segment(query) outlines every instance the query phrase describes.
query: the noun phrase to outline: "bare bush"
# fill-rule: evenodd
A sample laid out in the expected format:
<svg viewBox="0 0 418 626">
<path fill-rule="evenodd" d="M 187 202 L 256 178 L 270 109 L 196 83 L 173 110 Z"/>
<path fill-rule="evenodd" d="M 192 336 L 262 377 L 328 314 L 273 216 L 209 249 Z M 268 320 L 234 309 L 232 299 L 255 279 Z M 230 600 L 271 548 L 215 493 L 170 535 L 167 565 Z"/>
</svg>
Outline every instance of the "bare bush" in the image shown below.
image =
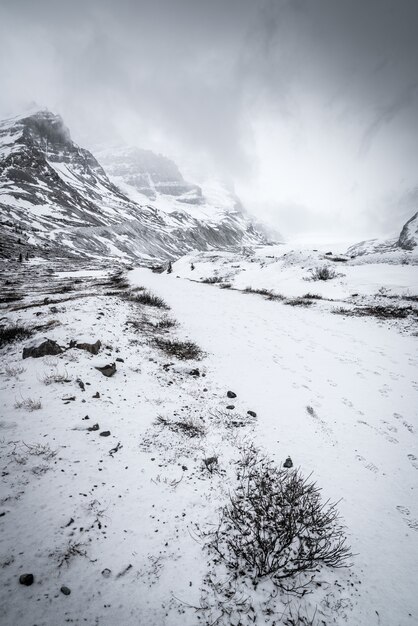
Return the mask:
<svg viewBox="0 0 418 626">
<path fill-rule="evenodd" d="M 300 592 L 311 582 L 320 565 L 337 568 L 348 566 L 351 553 L 346 541 L 344 530 L 340 523 L 336 504 L 322 503 L 319 489 L 315 483 L 303 478 L 299 471 L 279 469 L 270 461 L 254 450 L 245 466 L 239 465 L 237 489 L 230 496 L 230 502 L 223 508 L 217 530 L 209 534 L 209 548 L 217 554 L 234 576 L 249 576 L 255 584 L 264 577 L 270 577 L 279 588 L 296 593 Z M 311 574 L 305 581 L 298 578 L 299 574 Z"/>
<path fill-rule="evenodd" d="M 65 564 L 68 566 L 73 559 L 79 556 L 87 557 L 86 551 L 82 549 L 85 545 L 80 542 L 71 542 L 71 540 L 67 546 L 57 550 L 50 554 L 50 556 L 56 558 L 59 569 Z"/>
<path fill-rule="evenodd" d="M 62 372 L 57 369 L 56 370 L 45 374 L 40 380 L 42 382 L 46 385 L 50 385 L 54 383 L 64 383 L 71 382 L 72 378 L 69 378 L 68 373 L 65 371 Z"/>
<path fill-rule="evenodd" d="M 18 376 L 26 371 L 24 367 L 22 366 L 14 366 L 6 365 L 4 369 L 4 373 L 9 377 L 13 377 L 17 378 Z"/>
<path fill-rule="evenodd" d="M 26 410 L 31 412 L 42 408 L 42 404 L 40 400 L 38 398 L 37 400 L 30 398 L 22 398 L 22 400 L 16 401 L 14 406 L 18 409 L 23 408 Z"/>
<path fill-rule="evenodd" d="M 317 281 L 325 281 L 333 279 L 339 276 L 338 272 L 335 271 L 332 267 L 325 265 L 312 269 L 311 272 L 310 280 Z"/>
<path fill-rule="evenodd" d="M 155 345 L 169 356 L 174 356 L 181 360 L 198 360 L 203 357 L 203 353 L 199 347 L 194 342 L 173 340 L 159 338 L 155 338 L 154 341 Z"/>
</svg>

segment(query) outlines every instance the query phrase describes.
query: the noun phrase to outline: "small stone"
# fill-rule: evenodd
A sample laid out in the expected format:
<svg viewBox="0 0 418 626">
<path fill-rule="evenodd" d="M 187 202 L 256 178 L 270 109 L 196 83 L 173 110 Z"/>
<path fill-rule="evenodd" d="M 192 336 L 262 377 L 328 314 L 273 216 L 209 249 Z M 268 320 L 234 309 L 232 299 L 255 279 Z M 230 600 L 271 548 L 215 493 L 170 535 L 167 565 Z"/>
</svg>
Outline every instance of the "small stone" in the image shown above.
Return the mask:
<svg viewBox="0 0 418 626">
<path fill-rule="evenodd" d="M 124 359 L 120 357 L 118 357 L 117 359 L 116 357 L 116 362 L 119 362 L 124 363 Z"/>
<path fill-rule="evenodd" d="M 102 570 L 102 574 L 105 578 L 109 578 L 111 574 L 111 570 L 108 568 L 104 568 L 106 569 Z"/>
<path fill-rule="evenodd" d="M 183 471 L 187 471 L 188 469 L 188 467 L 184 465 L 182 465 L 182 469 Z"/>
<path fill-rule="evenodd" d="M 292 468 L 293 466 L 293 462 L 290 456 L 289 455 L 283 465 L 286 468 Z"/>
<path fill-rule="evenodd" d="M 94 343 L 76 343 L 75 347 L 78 349 L 81 349 L 86 351 L 90 353 L 90 354 L 97 355 L 101 347 L 101 343 L 99 339 Z"/>
<path fill-rule="evenodd" d="M 87 428 L 88 431 L 95 431 L 99 430 L 99 424 L 97 423 L 93 425 L 92 426 Z"/>
<path fill-rule="evenodd" d="M 101 372 L 104 376 L 108 377 L 112 377 L 115 374 L 116 370 L 116 363 L 112 363 L 112 364 L 104 366 L 105 367 L 97 367 L 97 366 L 94 368 Z"/>
<path fill-rule="evenodd" d="M 22 574 L 19 578 L 19 583 L 26 586 L 30 586 L 32 585 L 34 581 L 34 577 L 33 574 L 29 573 L 25 573 L 27 574 Z"/>
<path fill-rule="evenodd" d="M 192 369 L 189 373 L 189 375 L 196 377 L 198 377 L 200 376 L 200 372 L 198 368 L 194 368 L 196 369 Z"/>
<path fill-rule="evenodd" d="M 103 431 L 99 434 L 101 435 L 99 436 L 106 437 L 110 436 L 111 432 L 109 431 Z"/>
<path fill-rule="evenodd" d="M 96 398 L 100 398 L 100 394 L 98 391 L 91 397 Z"/>
<path fill-rule="evenodd" d="M 231 410 L 232 410 L 236 407 L 233 405 L 228 405 L 227 404 L 226 409 Z"/>
<path fill-rule="evenodd" d="M 247 414 L 254 418 L 258 417 L 257 416 L 256 412 L 252 411 L 253 410 L 249 410 L 248 409 Z"/>
<path fill-rule="evenodd" d="M 228 391 L 227 393 L 227 397 L 231 399 L 235 398 L 237 397 L 236 393 L 235 393 L 232 391 Z"/>
<path fill-rule="evenodd" d="M 61 586 L 60 590 L 63 594 L 67 596 L 71 594 L 71 589 L 66 586 L 62 585 L 64 586 Z"/>
</svg>

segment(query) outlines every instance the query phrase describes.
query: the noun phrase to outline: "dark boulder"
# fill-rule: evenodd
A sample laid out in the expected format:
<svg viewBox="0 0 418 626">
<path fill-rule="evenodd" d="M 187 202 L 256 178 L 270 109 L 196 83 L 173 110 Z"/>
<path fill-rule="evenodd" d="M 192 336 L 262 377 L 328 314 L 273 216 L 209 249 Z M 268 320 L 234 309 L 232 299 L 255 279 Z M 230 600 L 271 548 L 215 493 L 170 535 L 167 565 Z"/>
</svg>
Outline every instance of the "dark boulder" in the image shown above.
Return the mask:
<svg viewBox="0 0 418 626">
<path fill-rule="evenodd" d="M 50 355 L 54 356 L 62 353 L 63 351 L 61 347 L 54 341 L 49 339 L 44 339 L 39 343 L 33 343 L 23 349 L 22 359 L 25 359 L 30 357 L 37 358 Z"/>
</svg>

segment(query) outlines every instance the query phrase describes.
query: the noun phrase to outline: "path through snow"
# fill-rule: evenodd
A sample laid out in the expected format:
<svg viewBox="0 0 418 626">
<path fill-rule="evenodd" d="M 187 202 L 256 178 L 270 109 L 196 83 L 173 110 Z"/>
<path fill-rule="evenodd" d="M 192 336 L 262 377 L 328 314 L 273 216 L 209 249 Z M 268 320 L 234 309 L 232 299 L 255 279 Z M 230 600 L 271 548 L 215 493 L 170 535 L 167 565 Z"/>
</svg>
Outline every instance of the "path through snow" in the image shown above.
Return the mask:
<svg viewBox="0 0 418 626">
<path fill-rule="evenodd" d="M 416 337 L 402 335 L 397 330 L 373 319 L 342 318 L 322 309 L 299 309 L 268 301 L 256 295 L 222 289 L 140 269 L 130 273 L 131 283 L 152 289 L 167 300 L 191 340 L 195 341 L 208 353 L 207 364 L 219 383 L 237 392 L 240 399 L 256 411 L 259 417 L 256 435 L 257 439 L 280 464 L 289 455 L 305 474 L 313 473 L 326 496 L 334 500 L 341 498 L 340 509 L 347 525 L 353 550 L 357 554 L 354 565 L 363 586 L 357 605 L 352 607 L 352 624 L 415 624 L 418 614 L 416 583 L 418 572 L 418 477 L 417 416 L 418 398 Z"/>
</svg>

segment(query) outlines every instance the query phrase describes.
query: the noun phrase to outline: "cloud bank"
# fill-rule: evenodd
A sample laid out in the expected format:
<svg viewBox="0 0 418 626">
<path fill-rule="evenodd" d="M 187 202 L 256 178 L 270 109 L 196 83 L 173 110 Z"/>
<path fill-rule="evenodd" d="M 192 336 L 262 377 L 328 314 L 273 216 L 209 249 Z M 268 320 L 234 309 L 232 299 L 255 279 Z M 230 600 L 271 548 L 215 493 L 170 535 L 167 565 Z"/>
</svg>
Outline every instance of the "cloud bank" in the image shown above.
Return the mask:
<svg viewBox="0 0 418 626">
<path fill-rule="evenodd" d="M 418 43 L 416 35 L 418 4 L 413 0 L 188 0 L 130 0 L 56 1 L 2 0 L 0 7 L 0 115 L 14 114 L 33 100 L 63 115 L 77 142 L 89 146 L 122 142 L 164 152 L 196 177 L 216 174 L 233 181 L 247 208 L 289 236 L 306 234 L 343 235 L 358 237 L 396 233 L 417 206 L 418 172 Z"/>
</svg>

